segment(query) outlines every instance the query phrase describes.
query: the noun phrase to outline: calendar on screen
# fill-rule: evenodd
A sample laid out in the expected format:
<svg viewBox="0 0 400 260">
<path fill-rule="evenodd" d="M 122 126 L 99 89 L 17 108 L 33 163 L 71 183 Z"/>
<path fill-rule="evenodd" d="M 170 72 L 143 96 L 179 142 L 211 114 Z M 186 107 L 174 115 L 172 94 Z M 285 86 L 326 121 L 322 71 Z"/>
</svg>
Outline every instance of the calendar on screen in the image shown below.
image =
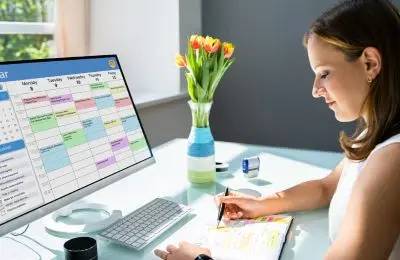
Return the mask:
<svg viewBox="0 0 400 260">
<path fill-rule="evenodd" d="M 0 64 L 0 224 L 16 216 L 45 204 L 151 157 L 151 152 L 137 116 L 129 90 L 126 85 L 116 56 L 92 58 L 59 60 L 25 63 Z"/>
</svg>

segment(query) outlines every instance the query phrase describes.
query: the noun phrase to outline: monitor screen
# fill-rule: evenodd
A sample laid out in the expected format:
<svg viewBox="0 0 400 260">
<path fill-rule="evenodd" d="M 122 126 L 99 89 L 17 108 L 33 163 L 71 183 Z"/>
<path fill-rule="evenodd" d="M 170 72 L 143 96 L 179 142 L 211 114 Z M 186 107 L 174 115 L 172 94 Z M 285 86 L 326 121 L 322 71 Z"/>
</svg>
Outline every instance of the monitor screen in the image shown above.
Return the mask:
<svg viewBox="0 0 400 260">
<path fill-rule="evenodd" d="M 136 165 L 153 157 L 149 144 L 142 128 L 130 93 L 116 55 L 78 58 L 55 59 L 19 62 L 0 63 L 0 226 L 18 217 L 57 201 L 87 187 L 117 174 L 127 168 Z"/>
</svg>

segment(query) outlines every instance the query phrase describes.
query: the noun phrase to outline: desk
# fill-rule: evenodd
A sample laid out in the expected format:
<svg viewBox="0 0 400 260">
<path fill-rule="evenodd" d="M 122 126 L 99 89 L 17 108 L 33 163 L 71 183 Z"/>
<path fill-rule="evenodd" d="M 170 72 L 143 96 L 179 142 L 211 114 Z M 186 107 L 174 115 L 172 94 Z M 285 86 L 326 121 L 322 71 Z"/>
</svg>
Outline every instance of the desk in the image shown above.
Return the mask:
<svg viewBox="0 0 400 260">
<path fill-rule="evenodd" d="M 213 201 L 215 194 L 223 192 L 227 184 L 233 189 L 242 188 L 251 188 L 266 194 L 297 184 L 306 180 L 324 177 L 343 158 L 340 153 L 301 150 L 248 145 L 223 142 L 216 142 L 216 159 L 220 161 L 226 161 L 230 163 L 230 170 L 227 176 L 217 178 L 217 182 L 209 185 L 192 185 L 187 182 L 185 173 L 186 139 L 176 139 L 153 150 L 157 163 L 88 196 L 82 199 L 87 201 L 103 203 L 123 211 L 123 216 L 157 196 L 168 198 L 180 203 L 188 205 L 194 209 L 193 214 L 177 224 L 141 251 L 137 252 L 117 244 L 107 242 L 97 238 L 98 243 L 99 259 L 133 260 L 138 259 L 155 259 L 152 252 L 155 248 L 162 247 L 168 243 L 173 243 L 186 239 L 193 233 L 196 226 L 205 221 L 214 221 L 218 213 Z M 294 219 L 281 260 L 298 259 L 321 259 L 329 246 L 327 208 L 311 212 L 293 213 Z M 43 218 L 32 223 L 24 235 L 17 237 L 7 236 L 0 238 L 0 259 L 29 259 L 63 259 L 63 243 L 71 237 L 60 237 L 47 233 L 44 227 Z M 241 161 L 243 157 L 262 154 L 260 176 L 255 179 L 247 180 L 242 177 L 241 170 Z M 3 248 L 7 248 L 7 252 L 12 252 L 12 255 L 5 255 Z M 28 249 L 25 245 L 31 247 L 34 251 Z"/>
</svg>

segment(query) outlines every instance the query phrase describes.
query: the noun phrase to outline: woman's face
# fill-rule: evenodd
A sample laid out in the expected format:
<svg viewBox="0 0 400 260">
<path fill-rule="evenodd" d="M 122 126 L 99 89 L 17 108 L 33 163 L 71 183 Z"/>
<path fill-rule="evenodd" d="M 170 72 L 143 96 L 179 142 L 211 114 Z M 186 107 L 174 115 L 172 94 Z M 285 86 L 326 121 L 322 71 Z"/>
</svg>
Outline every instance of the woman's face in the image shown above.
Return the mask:
<svg viewBox="0 0 400 260">
<path fill-rule="evenodd" d="M 316 76 L 313 84 L 312 95 L 316 98 L 323 97 L 329 108 L 333 110 L 338 121 L 347 122 L 358 119 L 361 115 L 361 110 L 363 103 L 367 96 L 369 90 L 369 86 L 366 73 L 365 66 L 361 58 L 351 62 L 346 59 L 344 54 L 333 46 L 325 42 L 319 36 L 313 35 L 308 40 L 307 48 L 310 65 Z"/>
</svg>

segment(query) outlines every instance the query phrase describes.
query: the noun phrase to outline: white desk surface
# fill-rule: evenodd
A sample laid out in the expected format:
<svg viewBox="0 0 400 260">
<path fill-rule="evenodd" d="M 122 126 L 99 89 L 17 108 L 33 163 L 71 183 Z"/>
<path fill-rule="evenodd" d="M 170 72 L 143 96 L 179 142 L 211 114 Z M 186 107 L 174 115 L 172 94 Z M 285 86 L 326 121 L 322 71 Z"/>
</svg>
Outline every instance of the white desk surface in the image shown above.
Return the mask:
<svg viewBox="0 0 400 260">
<path fill-rule="evenodd" d="M 133 260 L 138 259 L 156 259 L 152 252 L 155 248 L 164 247 L 169 243 L 176 243 L 182 240 L 190 240 L 197 228 L 203 224 L 211 221 L 215 222 L 217 211 L 214 202 L 214 195 L 223 192 L 227 184 L 232 189 L 245 188 L 251 188 L 259 191 L 264 195 L 280 189 L 289 187 L 303 181 L 323 177 L 341 160 L 342 155 L 338 153 L 259 146 L 222 142 L 216 142 L 216 160 L 230 162 L 230 170 L 226 176 L 218 176 L 216 182 L 210 185 L 191 185 L 186 178 L 186 139 L 176 139 L 153 150 L 157 163 L 146 168 L 84 198 L 85 201 L 96 202 L 109 205 L 113 208 L 122 210 L 124 216 L 157 196 L 168 198 L 183 204 L 188 205 L 194 209 L 193 213 L 167 231 L 143 250 L 138 252 L 120 245 L 107 242 L 93 235 L 97 240 L 98 245 L 99 259 Z M 281 260 L 298 259 L 321 259 L 329 246 L 327 208 L 310 212 L 293 213 L 294 221 L 289 232 Z M 62 237 L 51 234 L 45 230 L 43 218 L 32 223 L 25 234 L 16 238 L 8 234 L 0 239 L 0 259 L 64 259 L 63 245 L 70 237 Z M 243 178 L 241 172 L 241 158 L 260 154 L 261 158 L 260 174 L 257 178 L 249 180 Z"/>
</svg>

